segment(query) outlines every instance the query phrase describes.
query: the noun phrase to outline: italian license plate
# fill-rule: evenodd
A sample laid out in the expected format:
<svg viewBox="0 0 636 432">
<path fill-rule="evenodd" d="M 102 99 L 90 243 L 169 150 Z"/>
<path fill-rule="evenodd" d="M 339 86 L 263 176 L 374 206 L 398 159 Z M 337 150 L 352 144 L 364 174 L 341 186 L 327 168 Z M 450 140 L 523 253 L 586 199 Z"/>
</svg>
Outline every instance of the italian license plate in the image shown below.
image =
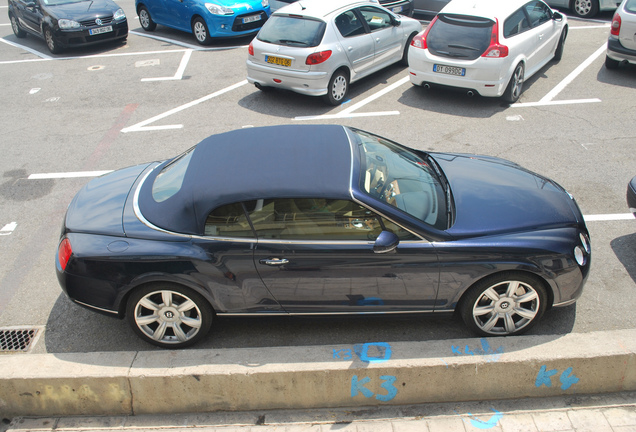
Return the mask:
<svg viewBox="0 0 636 432">
<path fill-rule="evenodd" d="M 393 13 L 399 13 L 403 11 L 403 7 L 401 6 L 396 7 L 391 9 Z"/>
<path fill-rule="evenodd" d="M 434 64 L 433 69 L 434 72 L 452 75 L 459 76 L 465 76 L 466 72 L 465 68 L 449 66 Z"/>
<path fill-rule="evenodd" d="M 110 32 L 114 31 L 113 30 L 112 26 L 107 26 L 105 27 L 96 28 L 92 29 L 89 29 L 89 34 L 91 35 L 95 35 Z"/>
<path fill-rule="evenodd" d="M 291 59 L 282 58 L 273 56 L 267 56 L 266 55 L 265 60 L 267 63 L 274 64 L 282 66 L 289 67 L 291 66 Z"/>
<path fill-rule="evenodd" d="M 261 20 L 261 16 L 260 14 L 258 15 L 254 15 L 246 17 L 245 16 L 242 20 L 242 23 L 245 24 L 254 22 L 259 21 Z"/>
</svg>

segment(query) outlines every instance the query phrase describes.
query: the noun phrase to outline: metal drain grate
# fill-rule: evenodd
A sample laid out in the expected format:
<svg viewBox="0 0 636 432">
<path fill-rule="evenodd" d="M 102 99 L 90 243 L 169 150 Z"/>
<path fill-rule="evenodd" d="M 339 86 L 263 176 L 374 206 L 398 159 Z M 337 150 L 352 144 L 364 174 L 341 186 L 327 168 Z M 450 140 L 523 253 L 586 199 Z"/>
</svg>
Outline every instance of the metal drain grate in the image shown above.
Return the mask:
<svg viewBox="0 0 636 432">
<path fill-rule="evenodd" d="M 0 328 L 0 352 L 28 351 L 39 332 L 39 329 L 35 328 Z"/>
</svg>

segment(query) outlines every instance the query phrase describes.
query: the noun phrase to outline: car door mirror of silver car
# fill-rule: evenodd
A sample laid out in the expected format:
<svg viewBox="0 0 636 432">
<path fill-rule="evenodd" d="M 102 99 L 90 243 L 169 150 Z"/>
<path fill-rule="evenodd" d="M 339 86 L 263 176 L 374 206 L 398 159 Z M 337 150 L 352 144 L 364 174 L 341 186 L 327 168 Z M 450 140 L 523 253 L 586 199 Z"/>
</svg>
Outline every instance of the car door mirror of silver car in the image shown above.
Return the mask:
<svg viewBox="0 0 636 432">
<path fill-rule="evenodd" d="M 392 21 L 394 26 L 396 26 L 396 27 L 401 25 L 401 20 L 399 18 L 395 17 L 394 16 Z"/>
<path fill-rule="evenodd" d="M 375 241 L 373 248 L 374 253 L 386 253 L 394 251 L 397 247 L 399 243 L 399 239 L 397 235 L 391 232 L 387 231 L 382 231 Z"/>
<path fill-rule="evenodd" d="M 558 12 L 554 12 L 552 16 L 552 19 L 556 21 L 561 21 L 563 20 L 563 16 L 562 14 Z"/>
</svg>

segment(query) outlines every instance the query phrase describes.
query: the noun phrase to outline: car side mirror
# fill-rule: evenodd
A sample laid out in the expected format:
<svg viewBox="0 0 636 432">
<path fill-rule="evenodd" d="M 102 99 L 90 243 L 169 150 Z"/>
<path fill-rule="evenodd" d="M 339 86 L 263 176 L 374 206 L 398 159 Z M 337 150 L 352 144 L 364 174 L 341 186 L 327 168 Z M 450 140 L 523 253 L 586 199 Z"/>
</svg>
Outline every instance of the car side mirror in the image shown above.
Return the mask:
<svg viewBox="0 0 636 432">
<path fill-rule="evenodd" d="M 562 21 L 563 19 L 563 15 L 559 12 L 554 12 L 552 16 L 552 19 L 556 21 Z"/>
<path fill-rule="evenodd" d="M 399 239 L 397 235 L 391 232 L 387 231 L 382 231 L 375 241 L 373 248 L 374 253 L 386 253 L 394 251 L 397 247 L 399 243 Z"/>
<path fill-rule="evenodd" d="M 393 17 L 393 25 L 396 26 L 396 27 L 401 25 L 401 20 L 399 18 L 395 17 Z"/>
</svg>

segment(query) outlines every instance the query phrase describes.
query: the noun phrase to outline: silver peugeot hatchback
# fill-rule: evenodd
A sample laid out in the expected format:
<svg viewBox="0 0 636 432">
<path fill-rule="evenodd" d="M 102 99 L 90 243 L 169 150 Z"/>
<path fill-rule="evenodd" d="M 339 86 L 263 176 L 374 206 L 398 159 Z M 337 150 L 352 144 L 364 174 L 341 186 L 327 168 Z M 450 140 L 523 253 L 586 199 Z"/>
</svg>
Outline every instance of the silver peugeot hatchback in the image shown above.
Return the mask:
<svg viewBox="0 0 636 432">
<path fill-rule="evenodd" d="M 280 88 L 307 95 L 323 96 L 330 105 L 338 105 L 346 99 L 350 84 L 383 68 L 400 61 L 406 65 L 411 40 L 422 28 L 419 21 L 392 13 L 375 2 L 367 0 L 300 0 L 276 11 L 260 30 L 256 38 L 250 43 L 247 64 L 247 80 L 259 89 Z"/>
</svg>

